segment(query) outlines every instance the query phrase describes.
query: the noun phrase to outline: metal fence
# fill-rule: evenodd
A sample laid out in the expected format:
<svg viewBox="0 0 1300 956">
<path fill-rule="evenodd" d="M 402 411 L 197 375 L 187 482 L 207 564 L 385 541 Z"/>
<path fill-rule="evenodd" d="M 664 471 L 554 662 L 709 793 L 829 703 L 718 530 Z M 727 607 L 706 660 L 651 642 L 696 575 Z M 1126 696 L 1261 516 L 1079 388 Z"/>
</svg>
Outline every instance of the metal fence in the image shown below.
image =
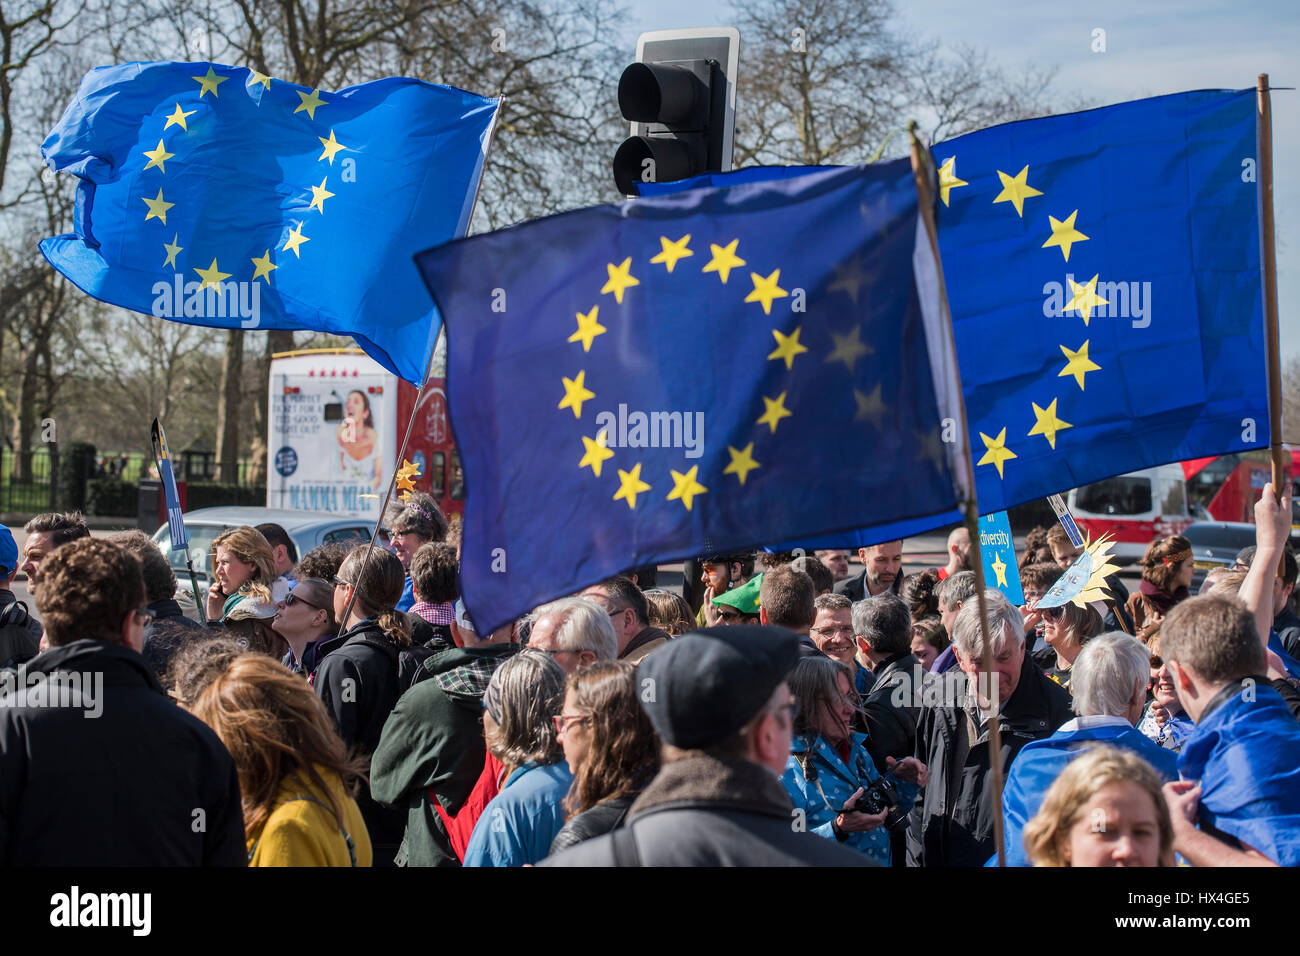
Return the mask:
<svg viewBox="0 0 1300 956">
<path fill-rule="evenodd" d="M 0 511 L 11 512 L 38 512 L 50 510 L 54 507 L 54 489 L 52 479 L 51 459 L 48 448 L 43 447 L 20 453 L 5 447 L 0 447 Z"/>
</svg>

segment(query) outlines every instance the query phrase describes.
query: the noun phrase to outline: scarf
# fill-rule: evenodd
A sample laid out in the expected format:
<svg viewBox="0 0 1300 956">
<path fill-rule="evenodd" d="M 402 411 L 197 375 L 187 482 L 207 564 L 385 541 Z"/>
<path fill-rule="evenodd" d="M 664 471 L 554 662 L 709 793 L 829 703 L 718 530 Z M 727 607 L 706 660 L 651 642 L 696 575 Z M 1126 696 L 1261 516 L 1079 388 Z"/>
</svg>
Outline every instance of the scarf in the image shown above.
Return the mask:
<svg viewBox="0 0 1300 956">
<path fill-rule="evenodd" d="M 1140 593 L 1153 608 L 1155 612 L 1163 616 L 1176 604 L 1190 596 L 1187 587 L 1180 587 L 1172 594 L 1157 587 L 1144 578 L 1140 583 Z"/>
</svg>

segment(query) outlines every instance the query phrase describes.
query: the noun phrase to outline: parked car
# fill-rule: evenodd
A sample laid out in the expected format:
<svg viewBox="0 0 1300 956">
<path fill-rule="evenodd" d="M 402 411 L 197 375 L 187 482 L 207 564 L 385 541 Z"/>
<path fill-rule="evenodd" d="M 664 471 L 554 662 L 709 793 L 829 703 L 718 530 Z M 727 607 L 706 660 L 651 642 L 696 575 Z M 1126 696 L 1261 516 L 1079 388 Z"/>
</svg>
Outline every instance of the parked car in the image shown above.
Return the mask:
<svg viewBox="0 0 1300 956">
<path fill-rule="evenodd" d="M 1191 545 L 1196 570 L 1190 590 L 1195 594 L 1209 571 L 1217 567 L 1232 567 L 1239 552 L 1244 548 L 1254 545 L 1256 540 L 1256 527 L 1253 523 L 1233 522 L 1200 521 L 1192 524 L 1181 532 Z M 1300 533 L 1293 531 L 1290 542 L 1291 549 L 1300 552 Z"/>
<path fill-rule="evenodd" d="M 183 515 L 201 599 L 205 597 L 211 574 L 211 550 L 214 539 L 225 530 L 243 525 L 254 526 L 265 523 L 275 523 L 282 526 L 296 545 L 300 557 L 308 551 L 324 543 L 361 544 L 368 543 L 374 530 L 372 525 L 359 518 L 299 511 L 253 507 L 230 506 L 199 509 Z M 177 576 L 178 591 L 190 591 L 185 551 L 171 551 L 168 525 L 163 524 L 153 537 L 169 560 Z M 381 542 L 386 544 L 386 536 L 381 534 Z"/>
</svg>

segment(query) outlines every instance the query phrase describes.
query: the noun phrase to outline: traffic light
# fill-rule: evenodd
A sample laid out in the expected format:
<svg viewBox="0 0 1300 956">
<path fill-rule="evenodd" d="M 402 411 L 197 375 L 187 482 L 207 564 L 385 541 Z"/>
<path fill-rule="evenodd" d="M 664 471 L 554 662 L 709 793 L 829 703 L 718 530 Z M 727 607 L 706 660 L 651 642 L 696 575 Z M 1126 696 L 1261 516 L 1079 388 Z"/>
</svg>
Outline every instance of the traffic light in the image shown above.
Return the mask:
<svg viewBox="0 0 1300 956">
<path fill-rule="evenodd" d="M 736 79 L 740 35 L 734 27 L 649 31 L 638 38 L 637 61 L 626 68 L 619 81 L 618 96 L 621 113 L 631 124 L 631 136 L 618 147 L 613 163 L 615 181 L 622 194 L 636 195 L 638 182 L 675 181 L 708 172 L 730 170 L 732 162 Z"/>
</svg>

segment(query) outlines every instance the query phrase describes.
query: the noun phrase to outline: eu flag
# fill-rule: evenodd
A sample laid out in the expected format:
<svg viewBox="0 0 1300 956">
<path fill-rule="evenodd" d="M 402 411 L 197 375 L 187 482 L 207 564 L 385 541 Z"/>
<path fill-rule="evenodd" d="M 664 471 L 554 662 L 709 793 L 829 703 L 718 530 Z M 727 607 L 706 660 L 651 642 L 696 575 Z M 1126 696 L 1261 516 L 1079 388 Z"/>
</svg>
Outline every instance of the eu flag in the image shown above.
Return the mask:
<svg viewBox="0 0 1300 956">
<path fill-rule="evenodd" d="M 493 627 L 526 609 L 636 565 L 862 526 L 891 526 L 921 518 L 942 524 L 960 519 L 942 423 L 957 393 L 950 353 L 945 373 L 934 266 L 920 221 L 911 164 L 903 161 L 872 167 L 848 167 L 778 183 L 758 183 L 590 208 L 447 244 L 416 256 L 447 326 L 449 406 L 468 484 L 461 571 L 464 598 L 480 627 Z"/>
<path fill-rule="evenodd" d="M 971 434 L 980 510 L 995 511 L 1115 475 L 1174 461 L 1263 447 L 1270 441 L 1256 175 L 1256 95 L 1254 90 L 1185 92 L 1083 112 L 1008 124 L 943 142 L 933 150 L 939 170 L 940 244 Z"/>
<path fill-rule="evenodd" d="M 1011 123 L 955 138 L 933 147 L 939 174 L 939 238 L 973 452 L 980 512 L 986 514 L 1115 475 L 1171 462 L 1265 447 L 1270 442 L 1256 176 L 1256 92 L 1245 90 L 1185 92 L 1082 112 Z M 822 168 L 770 167 L 641 187 L 642 195 L 657 196 L 687 188 L 818 175 Z M 802 542 L 807 547 L 840 547 L 883 541 L 875 531 Z"/>
<path fill-rule="evenodd" d="M 382 365 L 414 383 L 422 382 L 439 328 L 427 294 L 409 252 L 466 233 L 497 101 L 412 79 L 392 78 L 332 92 L 311 90 L 245 69 L 209 63 L 127 63 L 92 70 L 41 149 L 48 165 L 79 177 L 74 233 L 46 239 L 40 246 L 49 263 L 84 292 L 112 304 L 182 322 L 213 327 L 312 330 L 351 337 Z"/>
</svg>

